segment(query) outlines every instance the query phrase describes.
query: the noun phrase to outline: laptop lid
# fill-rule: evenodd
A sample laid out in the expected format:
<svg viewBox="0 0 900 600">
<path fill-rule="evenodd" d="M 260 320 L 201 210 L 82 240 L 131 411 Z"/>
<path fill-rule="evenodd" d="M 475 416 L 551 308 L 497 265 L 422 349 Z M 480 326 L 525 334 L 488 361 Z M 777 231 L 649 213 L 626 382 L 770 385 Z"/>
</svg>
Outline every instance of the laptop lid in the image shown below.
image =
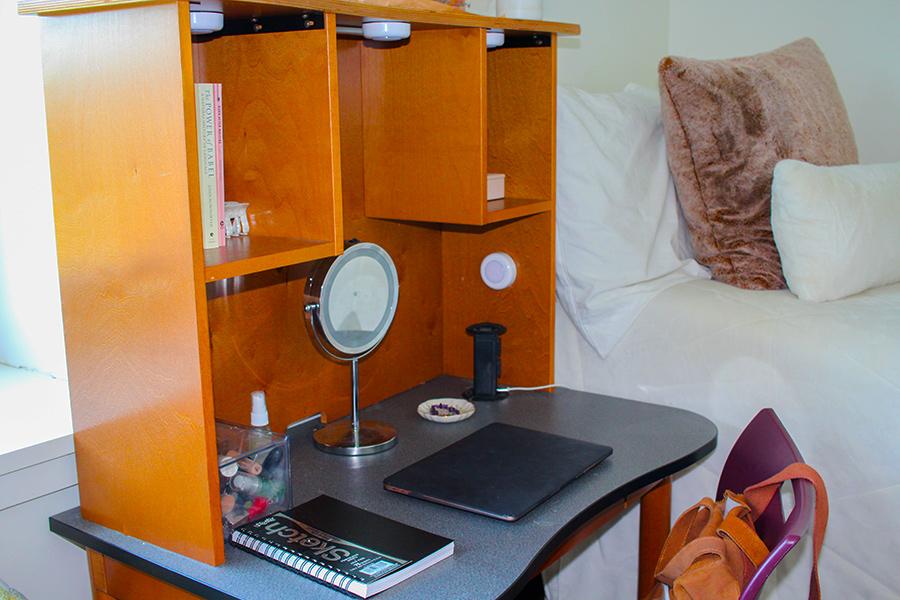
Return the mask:
<svg viewBox="0 0 900 600">
<path fill-rule="evenodd" d="M 610 447 L 501 423 L 493 423 L 385 478 L 383 484 L 387 490 L 507 521 L 517 520 L 572 481 L 608 457 L 613 452 Z"/>
</svg>

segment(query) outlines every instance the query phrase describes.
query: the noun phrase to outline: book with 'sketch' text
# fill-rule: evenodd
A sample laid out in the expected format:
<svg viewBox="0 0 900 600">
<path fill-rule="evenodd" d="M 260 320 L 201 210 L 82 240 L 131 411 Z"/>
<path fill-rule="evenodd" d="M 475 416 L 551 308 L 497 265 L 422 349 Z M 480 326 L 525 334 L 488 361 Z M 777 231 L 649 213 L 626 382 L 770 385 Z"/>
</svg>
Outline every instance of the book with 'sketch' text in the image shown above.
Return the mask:
<svg viewBox="0 0 900 600">
<path fill-rule="evenodd" d="M 211 249 L 224 245 L 224 194 L 222 130 L 221 97 L 221 84 L 200 83 L 195 85 L 195 102 L 198 146 L 199 174 L 203 249 Z"/>
<path fill-rule="evenodd" d="M 232 533 L 231 544 L 322 583 L 358 597 L 367 598 L 393 586 L 453 554 L 454 544 L 452 540 L 409 526 L 323 495 L 290 510 L 276 513 L 240 527 Z"/>
</svg>

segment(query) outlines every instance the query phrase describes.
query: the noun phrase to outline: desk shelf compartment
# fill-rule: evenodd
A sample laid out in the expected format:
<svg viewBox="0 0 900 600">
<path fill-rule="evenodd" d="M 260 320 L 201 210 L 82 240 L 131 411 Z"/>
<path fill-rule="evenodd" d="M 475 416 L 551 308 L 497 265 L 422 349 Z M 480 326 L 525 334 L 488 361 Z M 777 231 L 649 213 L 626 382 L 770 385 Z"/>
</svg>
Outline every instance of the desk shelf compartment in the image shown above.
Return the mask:
<svg viewBox="0 0 900 600">
<path fill-rule="evenodd" d="M 520 44 L 488 51 L 484 30 L 447 28 L 414 31 L 408 43 L 394 47 L 367 45 L 363 48 L 363 107 L 366 213 L 368 217 L 465 225 L 484 225 L 552 211 L 554 202 L 555 112 L 555 38 L 547 36 L 540 45 Z M 506 197 L 501 205 L 487 201 L 487 173 L 503 173 L 506 177 Z"/>
<path fill-rule="evenodd" d="M 554 208 L 555 194 L 555 49 L 553 36 L 541 36 L 539 46 L 526 43 L 534 37 L 507 35 L 507 45 L 487 52 L 487 120 L 487 173 L 505 173 L 505 198 L 501 209 L 494 202 L 483 203 L 482 223 L 492 223 L 550 211 Z"/>
<path fill-rule="evenodd" d="M 229 239 L 224 247 L 205 251 L 205 281 L 209 282 L 340 254 L 342 237 L 339 126 L 337 107 L 337 73 L 334 15 L 326 15 L 325 28 L 306 30 L 226 35 L 193 43 L 194 81 L 222 83 L 223 94 L 224 154 L 226 200 L 249 203 L 248 214 L 251 226 L 249 236 Z"/>
</svg>

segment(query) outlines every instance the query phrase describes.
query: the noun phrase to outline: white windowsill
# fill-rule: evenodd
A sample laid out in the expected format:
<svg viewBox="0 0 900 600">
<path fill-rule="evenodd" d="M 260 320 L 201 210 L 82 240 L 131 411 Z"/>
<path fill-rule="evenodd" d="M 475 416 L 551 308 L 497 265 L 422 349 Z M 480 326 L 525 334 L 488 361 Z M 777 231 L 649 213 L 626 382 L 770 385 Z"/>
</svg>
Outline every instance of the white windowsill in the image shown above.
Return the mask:
<svg viewBox="0 0 900 600">
<path fill-rule="evenodd" d="M 72 436 L 73 430 L 67 382 L 39 373 L 15 368 L 0 364 L 0 476 L 25 467 L 74 452 Z"/>
</svg>

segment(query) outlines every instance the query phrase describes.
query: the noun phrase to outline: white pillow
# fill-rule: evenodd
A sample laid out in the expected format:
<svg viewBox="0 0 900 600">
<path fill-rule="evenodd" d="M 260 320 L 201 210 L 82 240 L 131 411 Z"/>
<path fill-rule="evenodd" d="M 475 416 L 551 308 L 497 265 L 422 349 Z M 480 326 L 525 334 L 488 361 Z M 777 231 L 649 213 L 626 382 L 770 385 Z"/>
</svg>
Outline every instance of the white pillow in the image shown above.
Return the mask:
<svg viewBox="0 0 900 600">
<path fill-rule="evenodd" d="M 578 89 L 560 88 L 558 93 L 557 148 L 557 292 L 561 305 L 584 336 L 602 357 L 608 354 L 653 296 L 672 285 L 697 277 L 708 277 L 708 271 L 689 258 L 689 247 L 684 245 L 685 236 L 679 229 L 679 214 L 671 176 L 668 169 L 658 96 L 629 85 L 625 93 L 593 94 Z"/>
<path fill-rule="evenodd" d="M 838 299 L 872 288 L 900 281 L 900 163 L 822 167 L 795 160 L 783 160 L 775 166 L 772 190 L 772 225 L 775 242 L 781 257 L 783 271 L 790 290 L 803 300 L 822 301 Z"/>
</svg>

